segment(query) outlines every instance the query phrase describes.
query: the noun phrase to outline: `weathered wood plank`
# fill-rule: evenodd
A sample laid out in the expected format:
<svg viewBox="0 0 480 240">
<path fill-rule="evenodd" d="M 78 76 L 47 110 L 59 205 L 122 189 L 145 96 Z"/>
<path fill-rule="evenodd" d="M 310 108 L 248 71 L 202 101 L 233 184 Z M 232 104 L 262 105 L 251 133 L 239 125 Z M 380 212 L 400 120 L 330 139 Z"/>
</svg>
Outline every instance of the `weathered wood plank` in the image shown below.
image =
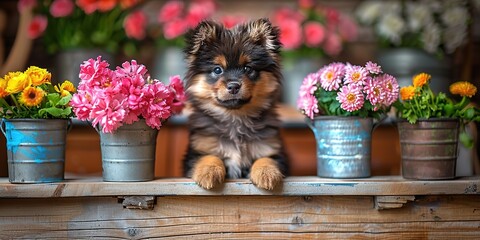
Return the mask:
<svg viewBox="0 0 480 240">
<path fill-rule="evenodd" d="M 78 179 L 69 179 L 63 182 L 47 184 L 10 184 L 6 178 L 0 178 L 0 198 L 40 198 L 63 197 L 104 196 L 160 196 L 183 195 L 197 195 L 201 196 L 212 195 L 266 195 L 289 196 L 344 195 L 373 195 L 377 196 L 426 195 L 452 195 L 460 194 L 475 195 L 480 194 L 480 177 L 459 178 L 454 180 L 436 181 L 417 181 L 405 180 L 400 177 L 375 177 L 360 179 L 329 179 L 314 177 L 292 177 L 285 179 L 284 184 L 270 192 L 256 187 L 247 179 L 229 180 L 224 184 L 212 190 L 205 190 L 199 187 L 190 179 L 182 178 L 162 179 L 146 182 L 103 182 L 100 178 Z"/>
<path fill-rule="evenodd" d="M 420 197 L 408 203 L 403 208 L 380 211 L 375 209 L 373 196 L 320 196 L 304 197 L 282 196 L 169 196 L 157 198 L 157 206 L 152 210 L 135 210 L 123 208 L 116 198 L 108 197 L 36 199 L 0 199 L 0 239 L 23 238 L 62 239 L 110 239 L 114 238 L 129 239 L 150 239 L 161 238 L 190 239 L 223 239 L 227 238 L 248 239 L 272 238 L 277 239 L 405 239 L 477 239 L 480 234 L 480 195 L 458 195 L 454 196 L 430 196 Z"/>
</svg>

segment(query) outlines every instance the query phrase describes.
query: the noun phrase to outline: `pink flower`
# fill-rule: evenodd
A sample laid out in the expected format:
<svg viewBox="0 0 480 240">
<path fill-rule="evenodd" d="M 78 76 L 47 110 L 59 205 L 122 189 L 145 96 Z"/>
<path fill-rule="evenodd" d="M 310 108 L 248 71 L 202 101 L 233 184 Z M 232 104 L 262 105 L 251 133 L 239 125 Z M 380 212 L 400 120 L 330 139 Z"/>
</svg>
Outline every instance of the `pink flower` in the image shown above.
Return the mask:
<svg viewBox="0 0 480 240">
<path fill-rule="evenodd" d="M 358 34 L 358 28 L 356 24 L 349 16 L 343 15 L 341 17 L 340 15 L 340 20 L 338 28 L 339 35 L 345 40 L 351 42 L 349 41 L 353 41 L 357 38 Z"/>
<path fill-rule="evenodd" d="M 368 61 L 365 66 L 365 69 L 368 71 L 372 74 L 381 74 L 382 72 L 382 70 L 380 66 L 376 63 L 369 61 Z"/>
<path fill-rule="evenodd" d="M 233 28 L 237 25 L 245 21 L 245 19 L 243 16 L 225 15 L 226 16 L 222 16 L 221 20 L 220 20 L 227 29 L 231 29 Z"/>
<path fill-rule="evenodd" d="M 327 21 L 330 26 L 334 26 L 338 25 L 338 24 L 340 20 L 340 11 L 339 13 L 336 9 L 328 7 L 324 7 L 326 8 L 322 8 L 318 11 L 323 11 L 323 12 L 326 16 Z"/>
<path fill-rule="evenodd" d="M 360 66 L 357 66 L 348 64 L 345 68 L 345 81 L 344 79 L 345 84 L 349 84 L 364 85 L 366 80 L 367 80 L 368 75 L 368 71 L 364 68 Z"/>
<path fill-rule="evenodd" d="M 159 129 L 164 121 L 166 120 L 173 114 L 181 112 L 184 102 L 186 99 L 182 83 L 179 77 L 175 76 L 171 78 L 171 83 L 168 87 L 156 79 L 150 80 L 145 66 L 136 62 L 135 60 L 127 61 L 113 71 L 108 68 L 109 64 L 98 56 L 96 60 L 90 59 L 84 62 L 80 67 L 80 71 L 79 76 L 81 80 L 77 92 L 73 95 L 71 103 L 73 110 L 81 120 L 86 120 L 91 121 L 93 126 L 98 126 L 103 132 L 107 133 L 112 132 L 124 124 L 131 124 L 143 117 L 150 127 Z"/>
<path fill-rule="evenodd" d="M 146 29 L 147 19 L 144 13 L 143 12 L 138 10 L 138 11 L 133 12 L 127 16 L 124 20 L 124 26 L 126 34 L 129 38 L 133 38 L 139 40 L 143 40 L 146 36 Z"/>
<path fill-rule="evenodd" d="M 293 20 L 299 22 L 303 22 L 305 19 L 305 17 L 301 12 L 293 10 L 289 8 L 284 8 L 281 8 L 274 12 L 273 21 L 278 24 L 286 20 Z"/>
<path fill-rule="evenodd" d="M 78 119 L 82 121 L 85 121 L 89 119 L 89 116 L 92 108 L 92 104 L 90 102 L 91 95 L 87 94 L 81 94 L 83 95 L 78 94 L 74 94 L 72 97 L 70 102 L 69 103 L 71 107 L 72 105 L 73 111 Z"/>
<path fill-rule="evenodd" d="M 309 73 L 304 79 L 301 86 L 300 87 L 299 95 L 300 97 L 308 95 L 313 95 L 316 90 L 318 89 L 319 79 L 319 74 L 317 73 Z"/>
<path fill-rule="evenodd" d="M 298 0 L 298 4 L 300 8 L 304 9 L 308 9 L 312 8 L 315 4 L 314 0 Z"/>
<path fill-rule="evenodd" d="M 327 91 L 339 90 L 340 86 L 340 85 L 343 81 L 343 79 L 345 71 L 345 65 L 341 63 L 333 63 L 324 67 L 319 70 L 320 80 L 321 87 Z"/>
<path fill-rule="evenodd" d="M 131 60 L 131 62 L 125 61 L 121 66 L 116 68 L 116 72 L 115 72 L 117 77 L 135 77 L 142 76 L 142 77 L 147 74 L 148 70 L 147 69 L 144 65 L 140 64 L 138 64 L 136 60 Z M 144 85 L 143 81 L 141 84 Z"/>
<path fill-rule="evenodd" d="M 280 41 L 283 45 L 285 49 L 295 49 L 299 47 L 302 43 L 302 32 L 301 23 L 295 20 L 291 19 L 287 19 L 279 23 L 280 33 Z"/>
<path fill-rule="evenodd" d="M 162 121 L 169 118 L 171 114 L 171 106 L 170 106 L 173 101 L 173 95 L 165 85 L 161 81 L 157 81 L 152 84 L 147 85 L 145 91 L 145 98 L 146 106 L 142 112 L 142 116 L 146 119 L 146 123 L 153 128 L 159 129 L 162 125 Z"/>
<path fill-rule="evenodd" d="M 383 80 L 384 86 L 383 86 L 386 91 L 386 95 L 385 100 L 383 103 L 384 105 L 388 106 L 394 103 L 398 98 L 399 90 L 399 86 L 397 81 L 396 78 L 388 74 L 383 74 Z"/>
<path fill-rule="evenodd" d="M 99 0 L 101 1 L 97 1 L 97 7 L 100 12 L 107 12 L 111 10 L 116 6 L 117 2 L 117 0 Z"/>
<path fill-rule="evenodd" d="M 188 27 L 195 27 L 199 22 L 212 16 L 216 9 L 216 6 L 213 0 L 196 0 L 191 3 L 189 8 L 187 12 L 186 21 L 188 25 Z"/>
<path fill-rule="evenodd" d="M 93 119 L 92 124 L 94 126 L 100 125 L 102 132 L 106 133 L 110 133 L 112 132 L 122 125 L 122 121 L 126 113 L 125 109 L 123 107 L 124 101 L 119 96 L 115 98 L 106 98 L 98 99 L 99 101 L 93 106 L 90 117 Z"/>
<path fill-rule="evenodd" d="M 27 33 L 29 38 L 33 39 L 37 38 L 42 35 L 45 31 L 47 27 L 48 21 L 46 17 L 44 16 L 38 15 L 34 17 L 33 18 L 28 27 Z"/>
<path fill-rule="evenodd" d="M 338 34 L 332 33 L 327 33 L 327 35 L 324 44 L 324 49 L 327 54 L 331 56 L 335 56 L 339 54 L 340 53 L 342 49 L 342 44 L 341 39 Z"/>
<path fill-rule="evenodd" d="M 184 4 L 182 1 L 178 1 L 174 0 L 175 1 L 170 1 L 166 2 L 164 6 L 161 8 L 157 17 L 158 22 L 162 23 L 170 21 L 170 20 L 180 18 L 184 8 Z"/>
<path fill-rule="evenodd" d="M 364 103 L 364 96 L 361 91 L 361 89 L 358 85 L 352 84 L 348 84 L 350 85 L 344 85 L 337 94 L 336 100 L 340 102 L 341 106 L 341 108 L 349 112 L 352 112 L 358 110 L 362 108 Z"/>
<path fill-rule="evenodd" d="M 324 39 L 325 37 L 325 30 L 322 24 L 319 23 L 314 21 L 310 21 L 304 24 L 304 32 L 305 44 L 309 47 L 316 47 L 320 45 Z"/>
<path fill-rule="evenodd" d="M 188 23 L 185 21 L 181 19 L 175 19 L 164 24 L 163 28 L 164 34 L 165 39 L 174 39 L 180 36 L 186 32 L 188 28 Z"/>
<path fill-rule="evenodd" d="M 299 109 L 303 110 L 304 114 L 310 118 L 312 119 L 316 116 L 315 115 L 319 113 L 318 104 L 318 100 L 312 95 L 307 95 L 300 97 L 297 103 Z"/>
<path fill-rule="evenodd" d="M 364 89 L 366 95 L 366 99 L 374 106 L 374 111 L 376 111 L 381 107 L 384 102 L 386 95 L 384 87 L 384 82 L 382 77 L 369 77 L 365 84 Z"/>
<path fill-rule="evenodd" d="M 74 4 L 72 0 L 54 0 L 51 4 L 50 8 L 50 12 L 53 17 L 64 17 L 68 16 L 73 13 L 75 5 Z"/>
<path fill-rule="evenodd" d="M 90 87 L 96 86 L 100 86 L 106 83 L 105 78 L 109 79 L 110 71 L 108 68 L 109 64 L 105 61 L 100 58 L 102 57 L 98 55 L 97 60 L 90 59 L 84 62 L 80 67 L 79 78 L 82 80 L 79 86 L 80 90 L 82 85 L 87 85 Z"/>
<path fill-rule="evenodd" d="M 98 9 L 97 2 L 98 1 L 86 0 L 76 0 L 76 4 L 87 14 L 90 14 L 94 12 Z"/>
<path fill-rule="evenodd" d="M 182 110 L 187 99 L 186 95 L 184 91 L 184 87 L 180 77 L 179 75 L 174 75 L 176 76 L 170 77 L 170 81 L 169 88 L 171 89 L 175 96 L 172 103 L 171 107 L 173 113 L 180 113 Z"/>
<path fill-rule="evenodd" d="M 35 8 L 37 5 L 37 0 L 19 0 L 17 6 L 18 12 L 22 13 L 24 11 L 27 9 Z"/>
</svg>

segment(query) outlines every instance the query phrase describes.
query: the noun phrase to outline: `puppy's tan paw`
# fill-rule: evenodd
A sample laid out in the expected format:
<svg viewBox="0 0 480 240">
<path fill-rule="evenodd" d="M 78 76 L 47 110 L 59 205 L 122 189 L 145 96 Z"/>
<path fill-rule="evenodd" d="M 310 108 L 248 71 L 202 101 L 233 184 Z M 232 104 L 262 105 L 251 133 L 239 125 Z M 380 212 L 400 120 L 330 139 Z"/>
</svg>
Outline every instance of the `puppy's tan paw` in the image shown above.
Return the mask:
<svg viewBox="0 0 480 240">
<path fill-rule="evenodd" d="M 192 175 L 192 179 L 201 187 L 205 189 L 210 189 L 224 182 L 226 174 L 225 167 L 221 159 L 215 156 L 210 155 L 200 158 L 199 161 L 195 165 L 193 169 Z"/>
<path fill-rule="evenodd" d="M 251 168 L 250 177 L 251 181 L 258 187 L 270 190 L 274 189 L 278 184 L 282 182 L 283 176 L 276 163 L 273 159 L 269 158 L 260 158 L 254 162 Z"/>
</svg>

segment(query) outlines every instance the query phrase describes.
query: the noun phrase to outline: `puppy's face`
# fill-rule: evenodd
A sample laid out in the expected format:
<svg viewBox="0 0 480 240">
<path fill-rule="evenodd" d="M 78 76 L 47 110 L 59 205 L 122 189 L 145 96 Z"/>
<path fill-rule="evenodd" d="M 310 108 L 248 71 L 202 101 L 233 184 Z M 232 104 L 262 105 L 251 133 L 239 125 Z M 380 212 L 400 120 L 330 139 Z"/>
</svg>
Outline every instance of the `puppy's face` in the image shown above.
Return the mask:
<svg viewBox="0 0 480 240">
<path fill-rule="evenodd" d="M 279 63 L 279 52 L 280 44 L 278 40 L 278 31 L 267 19 L 261 19 L 238 26 L 231 31 L 214 22 L 204 21 L 187 35 L 187 46 L 186 51 L 189 68 L 186 76 L 187 92 L 192 103 L 205 110 L 213 111 L 218 114 L 223 114 L 227 111 L 250 111 L 269 107 L 278 97 L 281 79 Z"/>
</svg>

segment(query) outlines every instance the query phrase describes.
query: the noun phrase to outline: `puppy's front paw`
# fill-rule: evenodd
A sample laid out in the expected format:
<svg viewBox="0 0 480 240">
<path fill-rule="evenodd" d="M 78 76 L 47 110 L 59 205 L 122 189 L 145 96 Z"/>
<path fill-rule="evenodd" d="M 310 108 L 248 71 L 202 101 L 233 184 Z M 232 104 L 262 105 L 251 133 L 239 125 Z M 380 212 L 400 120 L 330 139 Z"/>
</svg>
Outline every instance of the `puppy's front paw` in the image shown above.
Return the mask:
<svg viewBox="0 0 480 240">
<path fill-rule="evenodd" d="M 198 160 L 193 169 L 192 175 L 192 179 L 201 187 L 205 189 L 210 189 L 214 187 L 219 184 L 223 183 L 226 175 L 225 167 L 222 160 L 215 156 L 209 155 L 203 157 Z"/>
<path fill-rule="evenodd" d="M 250 177 L 251 181 L 258 187 L 266 189 L 271 190 L 280 183 L 281 183 L 284 176 L 279 169 L 276 163 L 273 159 L 269 158 L 260 158 L 254 162 L 251 168 Z"/>
</svg>

